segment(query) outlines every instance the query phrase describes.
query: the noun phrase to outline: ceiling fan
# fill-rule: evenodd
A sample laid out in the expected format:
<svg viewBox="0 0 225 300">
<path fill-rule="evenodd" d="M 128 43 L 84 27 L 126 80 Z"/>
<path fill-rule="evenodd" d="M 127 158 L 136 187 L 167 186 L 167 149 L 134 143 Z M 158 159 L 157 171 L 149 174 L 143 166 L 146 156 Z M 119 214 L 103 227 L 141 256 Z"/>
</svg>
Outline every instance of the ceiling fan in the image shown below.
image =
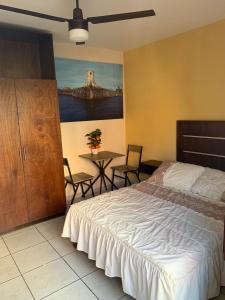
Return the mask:
<svg viewBox="0 0 225 300">
<path fill-rule="evenodd" d="M 8 11 L 27 15 L 59 22 L 68 22 L 70 40 L 74 42 L 78 45 L 83 45 L 87 41 L 89 36 L 88 27 L 88 23 L 96 24 L 112 22 L 146 17 L 155 16 L 155 10 L 149 10 L 118 14 L 108 15 L 103 16 L 89 17 L 85 19 L 83 17 L 83 13 L 79 6 L 79 0 L 76 0 L 76 7 L 73 11 L 73 18 L 71 19 L 64 18 L 45 14 L 26 10 L 8 6 L 0 5 L 0 9 Z"/>
</svg>

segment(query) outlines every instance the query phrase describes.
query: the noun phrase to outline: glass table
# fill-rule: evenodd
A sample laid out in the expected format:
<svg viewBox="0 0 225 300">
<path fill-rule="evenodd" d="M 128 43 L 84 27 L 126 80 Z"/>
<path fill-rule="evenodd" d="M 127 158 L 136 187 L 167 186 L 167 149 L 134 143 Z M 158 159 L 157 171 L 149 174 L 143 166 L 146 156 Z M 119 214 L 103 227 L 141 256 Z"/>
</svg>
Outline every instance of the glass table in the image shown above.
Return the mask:
<svg viewBox="0 0 225 300">
<path fill-rule="evenodd" d="M 107 186 L 106 182 L 108 181 L 114 188 L 118 189 L 118 188 L 106 174 L 106 169 L 113 160 L 113 159 L 125 156 L 124 154 L 114 153 L 116 152 L 105 151 L 101 151 L 97 154 L 93 154 L 91 153 L 79 155 L 79 157 L 89 160 L 97 167 L 99 172 L 97 176 L 92 183 L 92 187 L 100 178 L 100 195 L 102 192 L 102 188 L 104 183 L 105 190 L 107 190 Z M 89 188 L 85 191 L 85 194 L 89 191 L 91 187 L 87 187 Z"/>
</svg>

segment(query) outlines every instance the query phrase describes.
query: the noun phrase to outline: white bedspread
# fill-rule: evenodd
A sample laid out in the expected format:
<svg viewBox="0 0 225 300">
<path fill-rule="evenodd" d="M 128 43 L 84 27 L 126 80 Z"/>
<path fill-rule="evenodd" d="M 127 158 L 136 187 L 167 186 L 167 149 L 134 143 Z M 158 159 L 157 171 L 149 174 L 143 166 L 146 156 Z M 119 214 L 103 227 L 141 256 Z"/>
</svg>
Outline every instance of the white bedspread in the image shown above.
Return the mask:
<svg viewBox="0 0 225 300">
<path fill-rule="evenodd" d="M 105 270 L 106 275 L 112 277 L 121 277 L 124 291 L 138 300 L 205 300 L 219 295 L 221 275 L 223 264 L 222 246 L 223 242 L 223 222 L 203 215 L 185 207 L 152 196 L 140 191 L 130 188 L 125 188 L 118 191 L 111 192 L 71 206 L 67 215 L 62 236 L 70 238 L 72 242 L 76 242 L 78 250 L 87 252 L 90 259 L 96 260 L 96 266 Z"/>
</svg>

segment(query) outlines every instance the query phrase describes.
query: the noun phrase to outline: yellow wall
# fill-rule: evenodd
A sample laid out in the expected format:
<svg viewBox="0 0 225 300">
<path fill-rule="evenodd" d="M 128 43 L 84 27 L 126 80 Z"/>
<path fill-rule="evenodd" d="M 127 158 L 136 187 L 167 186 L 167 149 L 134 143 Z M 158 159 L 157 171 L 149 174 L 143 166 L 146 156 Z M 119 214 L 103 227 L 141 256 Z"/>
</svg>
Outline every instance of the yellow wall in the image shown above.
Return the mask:
<svg viewBox="0 0 225 300">
<path fill-rule="evenodd" d="M 176 155 L 176 120 L 180 119 L 219 120 L 225 120 L 225 20 L 220 22 L 151 44 L 144 47 L 126 52 L 124 56 L 126 100 L 126 135 L 128 143 L 142 144 L 144 147 L 143 159 L 175 159 Z"/>
</svg>

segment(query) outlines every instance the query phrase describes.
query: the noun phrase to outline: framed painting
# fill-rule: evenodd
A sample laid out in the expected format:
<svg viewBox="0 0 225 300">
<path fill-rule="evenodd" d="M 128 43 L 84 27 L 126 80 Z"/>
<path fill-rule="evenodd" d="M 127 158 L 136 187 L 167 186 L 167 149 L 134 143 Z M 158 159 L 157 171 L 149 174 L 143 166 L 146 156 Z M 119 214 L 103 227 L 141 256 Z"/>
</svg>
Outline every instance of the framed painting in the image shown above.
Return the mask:
<svg viewBox="0 0 225 300">
<path fill-rule="evenodd" d="M 95 62 L 76 60 L 56 58 L 55 61 L 57 85 L 59 98 L 60 118 L 62 122 L 71 122 L 97 120 L 112 119 L 119 119 L 123 118 L 123 66 L 119 64 L 114 64 Z"/>
</svg>

